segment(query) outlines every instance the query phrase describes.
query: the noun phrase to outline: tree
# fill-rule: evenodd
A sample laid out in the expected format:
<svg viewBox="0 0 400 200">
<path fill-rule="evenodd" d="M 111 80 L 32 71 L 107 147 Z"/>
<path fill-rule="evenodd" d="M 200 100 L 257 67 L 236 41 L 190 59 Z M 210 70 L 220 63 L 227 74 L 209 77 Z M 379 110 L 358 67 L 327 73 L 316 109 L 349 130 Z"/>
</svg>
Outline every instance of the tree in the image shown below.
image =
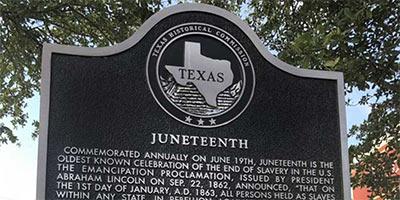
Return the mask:
<svg viewBox="0 0 400 200">
<path fill-rule="evenodd" d="M 356 103 L 364 105 L 368 104 L 372 109 L 367 119 L 361 125 L 352 127 L 348 136 L 355 136 L 360 143 L 350 147 L 350 158 L 351 168 L 356 172 L 352 179 L 353 186 L 369 187 L 373 196 L 380 196 L 385 199 L 393 199 L 400 198 L 399 177 L 392 171 L 394 163 L 400 164 L 400 60 L 399 56 L 400 48 L 400 0 L 380 1 L 366 1 L 362 0 L 350 1 L 339 0 L 333 1 L 252 1 L 250 5 L 255 11 L 250 15 L 249 22 L 263 40 L 265 45 L 278 52 L 278 57 L 295 66 L 313 69 L 331 70 L 344 72 L 347 93 L 357 89 L 363 91 L 370 90 L 374 91 L 365 95 Z M 387 151 L 379 151 L 378 146 L 387 142 Z"/>
<path fill-rule="evenodd" d="M 41 50 L 43 42 L 85 46 L 109 46 L 121 42 L 127 38 L 150 16 L 161 8 L 161 1 L 131 1 L 127 0 L 121 1 L 75 1 L 71 0 L 55 1 L 1 0 L 0 5 L 0 103 L 0 119 L 11 118 L 12 127 L 7 127 L 4 123 L 0 123 L 0 144 L 10 143 L 16 143 L 18 139 L 11 130 L 17 127 L 26 125 L 28 116 L 24 111 L 27 99 L 33 96 L 35 92 L 39 92 Z M 36 137 L 37 131 L 32 135 Z M 33 124 L 38 126 L 38 121 Z"/>
<path fill-rule="evenodd" d="M 353 186 L 369 187 L 373 194 L 389 199 L 399 198 L 398 177 L 393 177 L 392 164 L 400 161 L 399 151 L 400 147 L 400 63 L 399 59 L 400 43 L 400 0 L 315 1 L 278 0 L 262 1 L 252 0 L 246 1 L 242 0 L 230 1 L 200 0 L 200 2 L 211 4 L 227 9 L 245 18 L 262 40 L 267 48 L 276 52 L 279 58 L 293 65 L 310 69 L 318 69 L 344 72 L 346 84 L 345 92 L 351 92 L 355 89 L 363 91 L 371 91 L 360 99 L 356 104 L 369 105 L 372 109 L 368 119 L 358 126 L 352 127 L 348 136 L 355 137 L 359 140 L 359 144 L 350 147 L 350 156 L 351 168 L 358 172 L 352 178 Z M 24 112 L 25 101 L 39 91 L 40 69 L 40 54 L 43 42 L 88 46 L 108 46 L 122 41 L 129 37 L 147 18 L 160 9 L 174 3 L 156 0 L 150 1 L 141 0 L 137 1 L 122 0 L 117 2 L 110 0 L 75 1 L 69 0 L 52 2 L 0 0 L 0 119 L 11 118 L 13 127 L 8 127 L 0 123 L 0 142 L 4 144 L 10 142 L 14 143 L 19 140 L 13 133 L 12 128 L 26 125 L 28 114 Z M 383 143 L 387 143 L 386 151 L 380 151 L 377 147 Z"/>
</svg>

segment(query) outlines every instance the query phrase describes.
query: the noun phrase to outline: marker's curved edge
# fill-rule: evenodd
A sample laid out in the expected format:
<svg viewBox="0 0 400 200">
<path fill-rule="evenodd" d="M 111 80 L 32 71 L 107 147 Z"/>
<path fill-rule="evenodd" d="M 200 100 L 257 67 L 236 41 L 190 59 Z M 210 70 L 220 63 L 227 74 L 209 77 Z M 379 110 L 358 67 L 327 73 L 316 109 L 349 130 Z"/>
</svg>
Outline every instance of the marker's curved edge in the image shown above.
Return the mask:
<svg viewBox="0 0 400 200">
<path fill-rule="evenodd" d="M 345 100 L 344 87 L 344 78 L 342 73 L 338 78 L 337 83 L 338 104 L 339 118 L 339 122 L 341 145 L 341 154 L 342 170 L 343 190 L 344 200 L 350 200 L 352 199 L 351 195 L 350 172 L 349 154 L 348 149 L 347 131 L 346 118 Z"/>
<path fill-rule="evenodd" d="M 48 133 L 48 123 L 50 100 L 50 92 L 51 62 L 51 49 L 49 44 L 44 44 L 42 52 L 42 66 L 41 75 L 40 90 L 41 88 L 40 97 L 40 115 L 39 122 L 40 120 L 39 131 L 38 158 L 37 167 L 37 173 L 36 200 L 45 200 L 46 182 L 47 155 Z"/>
<path fill-rule="evenodd" d="M 301 77 L 310 78 L 325 79 L 336 80 L 337 84 L 338 99 L 339 117 L 341 137 L 343 189 L 345 200 L 350 200 L 350 182 L 346 127 L 346 120 L 343 88 L 344 90 L 343 74 L 340 72 L 313 70 L 297 68 L 280 60 L 267 51 L 259 38 L 251 28 L 237 16 L 223 9 L 209 5 L 193 3 L 194 4 L 181 4 L 163 9 L 149 18 L 133 35 L 126 40 L 113 46 L 97 48 L 80 47 L 46 43 L 43 45 L 42 62 L 42 70 L 40 110 L 40 125 L 39 148 L 37 186 L 37 200 L 45 200 L 47 150 L 49 105 L 50 101 L 50 78 L 51 68 L 50 66 L 52 53 L 56 53 L 87 56 L 107 56 L 119 53 L 130 48 L 140 41 L 150 29 L 163 19 L 171 15 L 184 12 L 193 11 L 208 13 L 225 18 L 230 21 L 241 29 L 253 43 L 264 58 L 272 64 L 282 70 L 290 74 Z"/>
<path fill-rule="evenodd" d="M 87 56 L 107 56 L 119 53 L 132 47 L 142 39 L 144 35 L 161 20 L 171 15 L 179 13 L 192 11 L 208 13 L 222 17 L 230 21 L 241 29 L 245 33 L 265 59 L 280 69 L 291 74 L 302 77 L 316 78 L 337 80 L 342 72 L 327 71 L 303 69 L 295 67 L 280 60 L 267 51 L 259 38 L 251 28 L 237 16 L 223 9 L 209 5 L 197 3 L 188 3 L 186 4 L 181 4 L 165 8 L 152 16 L 147 20 L 143 24 L 133 35 L 124 41 L 115 45 L 108 47 L 88 48 L 90 47 L 80 47 L 56 44 L 47 44 L 50 51 L 54 53 L 58 53 Z"/>
</svg>

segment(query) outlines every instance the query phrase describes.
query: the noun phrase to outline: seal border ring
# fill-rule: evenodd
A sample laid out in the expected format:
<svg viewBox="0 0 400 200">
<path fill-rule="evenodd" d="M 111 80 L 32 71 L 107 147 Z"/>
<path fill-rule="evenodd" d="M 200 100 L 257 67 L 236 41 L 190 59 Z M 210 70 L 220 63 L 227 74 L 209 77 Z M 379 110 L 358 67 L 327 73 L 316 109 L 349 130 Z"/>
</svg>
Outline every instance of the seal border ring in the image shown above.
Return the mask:
<svg viewBox="0 0 400 200">
<path fill-rule="evenodd" d="M 239 117 L 247 108 L 252 100 L 254 93 L 256 82 L 255 70 L 254 69 L 253 64 L 246 50 L 240 42 L 228 32 L 225 30 L 210 24 L 194 22 L 190 22 L 177 25 L 170 28 L 158 37 L 152 45 L 148 54 L 146 64 L 146 74 L 147 84 L 153 97 L 157 103 L 165 112 L 176 120 L 182 123 L 193 127 L 202 128 L 215 128 L 223 126 L 233 121 Z M 218 123 L 214 125 L 199 125 L 185 121 L 185 119 L 182 119 L 176 116 L 163 105 L 154 93 L 152 85 L 150 82 L 149 71 L 149 66 L 152 52 L 154 48 L 160 40 L 163 37 L 170 31 L 178 27 L 185 26 L 187 25 L 199 25 L 208 26 L 220 31 L 221 31 L 231 37 L 240 47 L 244 52 L 250 64 L 248 68 L 250 68 L 251 72 L 252 82 L 252 88 L 248 88 L 251 90 L 246 103 L 242 107 L 240 111 L 228 120 L 224 120 L 222 123 Z M 199 35 L 206 35 L 215 39 L 221 42 L 231 50 L 235 55 L 239 61 L 242 68 L 243 77 L 244 85 L 246 80 L 246 70 L 237 54 L 232 48 L 232 47 L 221 41 L 222 39 L 210 34 L 211 35 L 201 32 L 188 32 L 178 36 L 169 41 L 161 48 L 162 50 L 157 57 L 156 65 L 155 67 L 156 75 L 158 75 L 158 71 L 159 67 L 158 64 L 162 54 L 169 45 L 175 40 L 188 35 L 198 34 Z M 190 116 L 196 117 L 200 119 L 212 119 L 213 117 L 217 117 L 225 115 L 232 111 L 232 110 L 241 99 L 246 88 L 244 87 L 239 99 L 229 108 L 225 111 L 216 115 L 208 116 L 202 116 L 186 112 L 182 110 L 172 103 L 165 95 L 165 94 L 160 87 L 159 78 L 157 76 L 157 84 L 163 95 L 174 108 L 181 112 L 186 114 Z"/>
</svg>

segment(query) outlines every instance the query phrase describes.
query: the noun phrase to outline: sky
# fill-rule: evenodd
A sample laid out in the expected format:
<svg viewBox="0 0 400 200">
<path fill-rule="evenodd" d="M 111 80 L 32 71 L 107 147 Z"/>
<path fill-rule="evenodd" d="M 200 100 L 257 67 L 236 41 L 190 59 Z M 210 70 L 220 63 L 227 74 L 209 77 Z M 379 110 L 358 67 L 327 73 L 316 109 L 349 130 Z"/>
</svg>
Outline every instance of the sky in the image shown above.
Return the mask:
<svg viewBox="0 0 400 200">
<path fill-rule="evenodd" d="M 20 147 L 12 144 L 6 145 L 2 145 L 0 148 L 0 200 L 34 200 L 36 191 L 37 150 L 38 144 L 38 139 L 33 140 L 31 134 L 34 129 L 32 126 L 28 125 L 26 127 L 18 129 L 14 132 L 18 135 L 21 143 Z M 349 128 L 353 125 L 361 123 L 367 116 L 371 109 L 367 106 L 356 106 L 346 106 L 347 118 L 347 127 Z M 30 122 L 34 119 L 39 120 L 39 104 L 40 96 L 36 95 L 28 101 L 27 111 L 31 117 Z M 361 97 L 363 93 L 356 91 L 346 97 L 355 101 Z M 358 142 L 354 139 L 350 139 L 347 143 L 354 144 Z"/>
<path fill-rule="evenodd" d="M 25 127 L 14 131 L 19 138 L 21 145 L 20 147 L 13 144 L 3 145 L 0 146 L 0 200 L 35 200 L 36 180 L 38 139 L 32 140 L 31 134 L 34 129 L 31 125 L 33 119 L 39 120 L 39 95 L 36 95 L 28 101 L 27 111 L 31 119 L 29 121 Z M 5 124 L 9 125 L 6 120 Z"/>
</svg>

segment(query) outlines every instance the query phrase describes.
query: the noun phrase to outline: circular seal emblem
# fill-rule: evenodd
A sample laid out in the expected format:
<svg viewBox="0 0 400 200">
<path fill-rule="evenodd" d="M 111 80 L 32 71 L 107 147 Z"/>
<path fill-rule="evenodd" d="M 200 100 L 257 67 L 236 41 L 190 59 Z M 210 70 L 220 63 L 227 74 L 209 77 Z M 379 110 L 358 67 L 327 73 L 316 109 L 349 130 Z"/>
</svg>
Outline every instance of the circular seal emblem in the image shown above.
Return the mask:
<svg viewBox="0 0 400 200">
<path fill-rule="evenodd" d="M 255 79 L 254 70 L 250 59 L 246 51 L 236 38 L 223 29 L 205 23 L 188 23 L 173 27 L 160 36 L 153 45 L 148 56 L 146 73 L 149 87 L 157 103 L 172 117 L 185 124 L 202 128 L 211 128 L 224 125 L 236 119 L 246 108 L 249 104 L 253 94 L 255 85 Z"/>
</svg>

